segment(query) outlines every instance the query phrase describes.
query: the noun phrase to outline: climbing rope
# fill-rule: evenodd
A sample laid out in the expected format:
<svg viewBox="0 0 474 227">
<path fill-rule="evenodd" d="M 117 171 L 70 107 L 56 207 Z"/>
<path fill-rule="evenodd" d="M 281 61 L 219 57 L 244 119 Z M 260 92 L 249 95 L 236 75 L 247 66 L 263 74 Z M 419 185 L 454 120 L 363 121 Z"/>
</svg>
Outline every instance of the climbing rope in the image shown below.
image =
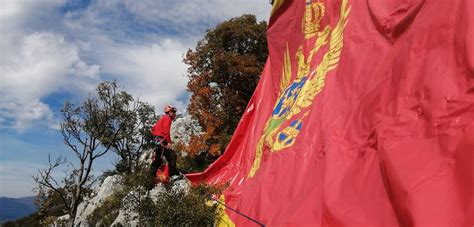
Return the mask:
<svg viewBox="0 0 474 227">
<path fill-rule="evenodd" d="M 262 223 L 252 218 L 247 215 L 244 214 L 239 211 L 228 206 L 216 199 L 212 197 L 210 197 L 212 200 L 224 206 L 230 210 L 233 211 L 238 214 L 255 223 L 259 225 L 260 226 L 265 227 L 265 224 Z"/>
</svg>

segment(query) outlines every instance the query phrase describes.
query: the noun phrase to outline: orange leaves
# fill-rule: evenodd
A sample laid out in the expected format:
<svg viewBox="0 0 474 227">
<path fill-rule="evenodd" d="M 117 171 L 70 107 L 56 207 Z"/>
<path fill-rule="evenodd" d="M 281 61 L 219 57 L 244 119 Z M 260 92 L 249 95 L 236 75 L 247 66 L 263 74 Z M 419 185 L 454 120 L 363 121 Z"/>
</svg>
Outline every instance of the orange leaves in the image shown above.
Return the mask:
<svg viewBox="0 0 474 227">
<path fill-rule="evenodd" d="M 189 81 L 187 85 L 188 90 L 192 95 L 188 107 L 188 111 L 199 123 L 202 129 L 202 134 L 191 139 L 188 149 L 191 154 L 196 154 L 205 151 L 213 155 L 220 155 L 227 145 L 255 89 L 268 54 L 266 38 L 266 22 L 257 22 L 254 15 L 243 15 L 224 22 L 208 31 L 204 39 L 198 42 L 195 50 L 188 50 L 183 60 L 188 66 L 188 73 Z"/>
<path fill-rule="evenodd" d="M 221 145 L 217 144 L 212 144 L 209 150 L 209 153 L 215 156 L 218 155 L 222 154 L 221 153 Z"/>
<path fill-rule="evenodd" d="M 190 142 L 188 146 L 188 151 L 190 154 L 191 155 L 196 155 L 200 153 L 201 151 L 205 151 L 209 150 L 207 145 L 204 143 L 203 136 L 201 135 L 194 135 L 196 136 L 192 136 Z"/>
</svg>

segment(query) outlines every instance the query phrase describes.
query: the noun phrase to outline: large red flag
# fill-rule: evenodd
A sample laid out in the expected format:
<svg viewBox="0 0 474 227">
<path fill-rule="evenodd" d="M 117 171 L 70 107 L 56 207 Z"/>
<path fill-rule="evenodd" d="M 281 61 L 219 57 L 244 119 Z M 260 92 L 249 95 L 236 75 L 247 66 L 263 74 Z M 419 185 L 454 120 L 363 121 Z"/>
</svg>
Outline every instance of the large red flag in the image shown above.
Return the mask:
<svg viewBox="0 0 474 227">
<path fill-rule="evenodd" d="M 221 199 L 228 207 L 223 214 L 224 223 L 250 227 L 258 223 L 274 226 L 474 226 L 473 184 L 474 180 L 474 23 L 474 0 L 288 0 L 275 2 L 267 33 L 270 54 L 256 90 L 225 153 L 203 173 L 187 175 L 191 182 L 230 183 Z"/>
</svg>

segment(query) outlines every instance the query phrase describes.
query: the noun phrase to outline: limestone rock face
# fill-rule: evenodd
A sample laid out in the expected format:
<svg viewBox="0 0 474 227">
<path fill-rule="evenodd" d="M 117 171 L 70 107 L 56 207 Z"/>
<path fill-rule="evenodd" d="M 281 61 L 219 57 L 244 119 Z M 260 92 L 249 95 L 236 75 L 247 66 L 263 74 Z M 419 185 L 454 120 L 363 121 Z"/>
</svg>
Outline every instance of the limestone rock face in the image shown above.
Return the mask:
<svg viewBox="0 0 474 227">
<path fill-rule="evenodd" d="M 146 164 L 144 165 L 150 166 L 152 162 L 152 160 L 153 150 L 151 149 L 147 149 L 149 150 L 144 150 L 139 159 L 140 162 Z"/>
<path fill-rule="evenodd" d="M 157 184 L 152 190 L 142 193 L 134 191 L 129 192 L 123 199 L 121 208 L 118 215 L 112 224 L 112 226 L 129 226 L 133 227 L 138 226 L 139 216 L 135 211 L 139 201 L 148 197 L 157 203 L 159 196 L 168 191 L 163 184 Z M 74 223 L 74 227 L 82 227 L 91 226 L 88 222 L 87 218 L 99 207 L 100 207 L 104 200 L 115 192 L 123 187 L 120 183 L 120 175 L 114 175 L 106 178 L 100 187 L 98 187 L 94 196 L 80 204 L 77 213 Z M 187 179 L 182 179 L 173 182 L 169 190 L 176 191 L 183 191 L 188 192 L 191 186 Z M 62 221 L 68 219 L 68 217 L 62 217 Z"/>
<path fill-rule="evenodd" d="M 189 144 L 192 135 L 198 135 L 201 131 L 201 127 L 200 127 L 198 122 L 192 119 L 190 115 L 185 115 L 183 116 L 178 118 L 172 123 L 170 131 L 171 138 L 174 143 L 182 143 L 186 145 Z"/>
<path fill-rule="evenodd" d="M 164 185 L 158 184 L 152 190 L 148 191 L 146 195 L 141 195 L 137 192 L 132 191 L 123 199 L 122 206 L 116 219 L 112 224 L 112 226 L 121 226 L 121 225 L 125 226 L 129 226 L 133 227 L 138 226 L 139 215 L 134 209 L 138 204 L 137 198 L 143 198 L 150 197 L 154 202 L 158 196 L 162 193 L 166 192 Z"/>
<path fill-rule="evenodd" d="M 75 226 L 89 226 L 87 222 L 87 217 L 93 213 L 95 209 L 97 209 L 107 197 L 111 196 L 113 193 L 122 188 L 122 186 L 120 183 L 120 175 L 114 175 L 106 178 L 99 188 L 98 186 L 96 193 L 94 193 L 94 196 L 87 200 L 86 200 L 79 205 L 74 223 Z"/>
</svg>

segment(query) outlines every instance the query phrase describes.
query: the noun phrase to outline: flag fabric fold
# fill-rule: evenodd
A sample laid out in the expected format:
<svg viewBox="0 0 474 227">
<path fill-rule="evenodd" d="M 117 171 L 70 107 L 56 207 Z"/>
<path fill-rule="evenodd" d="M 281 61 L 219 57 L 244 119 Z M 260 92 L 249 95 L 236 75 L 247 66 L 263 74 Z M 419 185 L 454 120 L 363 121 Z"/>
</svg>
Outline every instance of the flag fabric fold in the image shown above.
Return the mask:
<svg viewBox="0 0 474 227">
<path fill-rule="evenodd" d="M 426 0 L 279 0 L 272 12 L 267 33 L 269 49 L 269 57 L 256 90 L 224 154 L 205 171 L 187 176 L 194 183 L 230 184 L 221 198 L 226 205 L 268 226 L 473 226 L 474 222 L 474 43 L 474 2 L 465 0 L 442 1 Z M 225 209 L 226 225 L 253 226 L 257 224 L 230 209 Z"/>
</svg>

